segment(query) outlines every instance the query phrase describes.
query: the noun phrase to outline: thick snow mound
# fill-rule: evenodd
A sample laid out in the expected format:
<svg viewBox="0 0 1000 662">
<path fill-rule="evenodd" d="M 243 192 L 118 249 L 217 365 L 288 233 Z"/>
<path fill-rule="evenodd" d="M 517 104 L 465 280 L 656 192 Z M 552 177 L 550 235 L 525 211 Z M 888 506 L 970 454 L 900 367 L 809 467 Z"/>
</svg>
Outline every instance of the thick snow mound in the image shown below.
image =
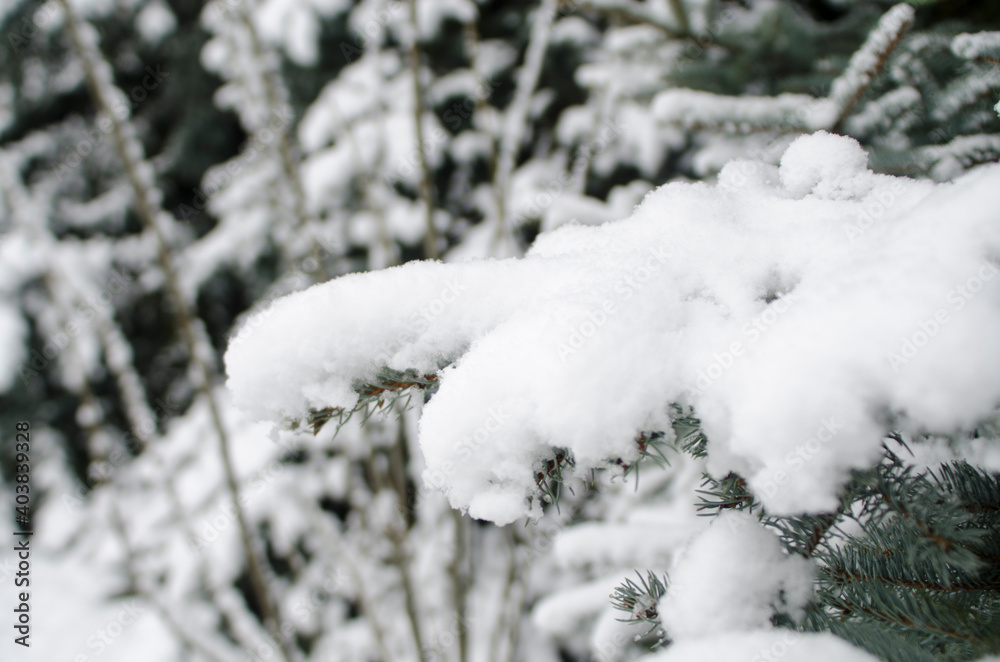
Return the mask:
<svg viewBox="0 0 1000 662">
<path fill-rule="evenodd" d="M 861 197 L 868 193 L 874 184 L 867 169 L 868 156 L 857 141 L 821 131 L 806 138 L 798 140 L 791 145 L 782 157 L 779 171 L 781 182 L 794 197 L 799 198 L 811 193 L 824 199 L 849 199 Z"/>
<path fill-rule="evenodd" d="M 380 366 L 440 373 L 440 389 L 424 410 L 419 438 L 427 461 L 426 481 L 444 490 L 454 506 L 502 525 L 530 513 L 536 473 L 557 447 L 571 451 L 581 471 L 611 459 L 635 460 L 638 432 L 668 428 L 667 404 L 693 405 L 710 439 L 709 468 L 712 472 L 740 471 L 774 514 L 832 509 L 846 472 L 876 459 L 885 427 L 951 430 L 989 417 L 1000 400 L 1000 272 L 1000 167 L 984 168 L 948 185 L 873 174 L 865 168 L 864 154 L 852 140 L 820 132 L 793 142 L 779 168 L 748 161 L 732 162 L 721 172 L 718 185 L 671 183 L 649 193 L 628 219 L 591 228 L 571 225 L 541 235 L 525 258 L 456 264 L 412 263 L 380 272 L 346 276 L 287 297 L 250 319 L 231 344 L 225 361 L 236 404 L 259 417 L 301 416 L 311 407 L 352 406 L 352 383 L 372 377 Z"/>
<path fill-rule="evenodd" d="M 671 639 L 678 640 L 770 627 L 770 620 L 776 608 L 795 617 L 800 616 L 813 591 L 813 570 L 810 562 L 799 556 L 785 554 L 778 538 L 766 529 L 753 517 L 740 513 L 724 513 L 714 520 L 712 526 L 696 538 L 677 559 L 670 573 L 669 589 L 657 606 L 661 621 Z"/>
</svg>

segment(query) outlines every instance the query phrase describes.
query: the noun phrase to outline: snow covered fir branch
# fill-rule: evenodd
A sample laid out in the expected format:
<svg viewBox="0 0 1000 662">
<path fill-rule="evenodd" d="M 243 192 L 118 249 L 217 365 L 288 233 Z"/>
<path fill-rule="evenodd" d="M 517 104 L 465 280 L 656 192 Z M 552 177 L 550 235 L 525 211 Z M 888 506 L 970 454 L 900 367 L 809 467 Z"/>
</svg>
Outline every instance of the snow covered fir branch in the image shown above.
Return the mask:
<svg viewBox="0 0 1000 662">
<path fill-rule="evenodd" d="M 648 196 L 630 219 L 592 228 L 568 226 L 539 237 L 524 259 L 497 262 L 417 263 L 319 285 L 275 303 L 249 339 L 226 354 L 229 383 L 238 406 L 272 416 L 300 412 L 322 401 L 350 411 L 372 391 L 367 375 L 408 365 L 409 375 L 437 373 L 436 390 L 423 407 L 420 434 L 427 483 L 444 490 L 452 506 L 503 525 L 525 516 L 538 519 L 574 476 L 634 465 L 654 438 L 658 452 L 668 430 L 676 449 L 707 470 L 699 510 L 725 513 L 674 562 L 673 582 L 618 586 L 616 604 L 647 605 L 639 621 L 653 621 L 666 647 L 664 660 L 726 652 L 712 635 L 781 626 L 795 631 L 802 651 L 824 650 L 830 640 L 815 633 L 833 633 L 858 647 L 834 646 L 838 659 L 975 659 L 996 650 L 996 500 L 1000 477 L 958 461 L 922 471 L 885 446 L 887 435 L 921 435 L 921 445 L 933 445 L 922 429 L 968 430 L 952 447 L 996 444 L 994 419 L 1000 394 L 991 367 L 941 343 L 941 325 L 984 352 L 996 343 L 994 299 L 955 286 L 987 292 L 997 254 L 996 168 L 939 187 L 871 173 L 864 153 L 853 140 L 821 132 L 794 141 L 777 167 L 736 161 L 723 169 L 717 186 L 669 185 Z M 464 293 L 415 337 L 402 325 L 447 282 L 458 283 Z M 898 188 L 899 207 L 862 233 L 855 233 L 859 209 Z M 927 306 L 947 301 L 961 290 L 961 307 L 981 307 L 982 315 L 939 318 Z M 742 341 L 744 322 L 781 308 L 764 333 Z M 890 359 L 910 334 L 917 353 L 897 363 Z M 980 397 L 974 406 L 959 385 L 974 377 Z M 349 312 L 350 301 L 365 301 L 365 328 Z M 940 211 L 961 204 L 967 213 L 958 224 Z M 575 333 L 583 339 L 568 356 L 559 346 Z M 299 346 L 308 346 L 326 359 L 296 358 Z M 958 627 L 955 614 L 987 616 Z M 622 287 L 629 275 L 643 287 Z M 394 375 L 390 384 L 416 385 Z M 900 428 L 886 428 L 888 412 Z M 716 578 L 723 562 L 731 574 Z M 867 388 L 852 386 L 864 374 Z"/>
<path fill-rule="evenodd" d="M 1000 661 L 1000 107 L 1000 9 L 994 2 L 927 0 L 8 0 L 0 7 L 0 507 L 31 528 L 31 649 L 4 635 L 0 660 L 388 662 Z M 29 420 L 32 440 L 30 508 L 14 434 Z M 0 553 L 0 610 L 26 603 L 11 589 L 10 551 Z"/>
</svg>

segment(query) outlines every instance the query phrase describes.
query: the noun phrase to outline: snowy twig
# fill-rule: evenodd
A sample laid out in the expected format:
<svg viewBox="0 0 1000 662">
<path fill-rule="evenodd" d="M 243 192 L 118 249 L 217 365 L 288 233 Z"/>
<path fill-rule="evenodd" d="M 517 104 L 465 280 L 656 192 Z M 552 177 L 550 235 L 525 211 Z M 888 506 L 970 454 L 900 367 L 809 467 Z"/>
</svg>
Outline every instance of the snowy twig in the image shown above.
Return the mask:
<svg viewBox="0 0 1000 662">
<path fill-rule="evenodd" d="M 831 129 L 835 131 L 848 116 L 880 71 L 913 22 L 915 14 L 914 9 L 909 5 L 901 3 L 895 6 L 883 15 L 862 46 L 852 56 L 846 70 L 833 82 L 829 96 L 837 109 L 837 115 Z"/>
<path fill-rule="evenodd" d="M 366 207 L 372 211 L 376 222 L 376 232 L 381 252 L 381 262 L 376 264 L 369 264 L 370 268 L 386 268 L 394 265 L 398 259 L 398 252 L 395 245 L 391 242 L 387 229 L 385 214 L 385 210 L 381 201 L 372 194 L 372 183 L 375 179 L 366 168 L 352 123 L 348 122 L 335 95 L 330 95 L 329 100 L 332 111 L 338 122 L 343 126 L 346 133 L 348 146 L 356 165 L 358 174 L 363 180 L 360 186 Z M 378 157 L 373 162 L 378 163 Z M 345 229 L 344 236 L 348 235 Z"/>
<path fill-rule="evenodd" d="M 261 608 L 264 620 L 287 662 L 292 662 L 295 657 L 277 628 L 280 621 L 253 543 L 253 538 L 239 498 L 239 489 L 229 449 L 229 440 L 213 390 L 214 370 L 208 363 L 210 352 L 203 330 L 192 317 L 188 301 L 183 295 L 164 230 L 172 221 L 159 206 L 159 196 L 154 194 L 150 165 L 141 161 L 142 147 L 126 128 L 127 124 L 114 113 L 112 101 L 114 90 L 109 67 L 97 50 L 94 30 L 78 18 L 68 0 L 59 0 L 66 16 L 66 30 L 82 64 L 88 88 L 99 111 L 109 119 L 115 148 L 134 192 L 137 215 L 156 240 L 159 261 L 175 311 L 177 328 L 185 343 L 199 382 L 196 386 L 206 402 L 216 435 L 228 489 L 234 505 L 252 586 Z"/>
<path fill-rule="evenodd" d="M 508 540 L 509 558 L 508 570 L 505 576 L 502 597 L 500 604 L 508 608 L 502 610 L 501 617 L 492 632 L 490 642 L 490 650 L 496 662 L 500 662 L 500 652 L 502 648 L 502 639 L 506 631 L 510 632 L 509 636 L 512 642 L 516 636 L 514 632 L 518 625 L 515 621 L 520 619 L 521 613 L 519 609 L 515 613 L 511 607 L 513 603 L 512 597 L 515 585 L 521 573 L 521 569 L 517 557 L 518 540 L 516 527 L 510 527 L 507 531 L 506 539 Z M 513 657 L 514 652 L 508 652 L 508 658 Z"/>
<path fill-rule="evenodd" d="M 518 75 L 514 97 L 505 114 L 500 144 L 498 163 L 494 185 L 497 198 L 497 226 L 494 241 L 496 246 L 509 230 L 507 217 L 509 210 L 508 199 L 510 181 L 529 119 L 530 103 L 538 83 L 553 24 L 557 13 L 558 0 L 543 0 L 533 16 L 533 26 L 524 62 Z"/>
<path fill-rule="evenodd" d="M 420 196 L 424 206 L 425 216 L 424 252 L 426 259 L 437 259 L 439 255 L 436 231 L 434 225 L 434 209 L 430 167 L 427 158 L 423 127 L 424 108 L 420 78 L 420 52 L 416 0 L 410 0 L 409 5 L 410 10 L 409 14 L 411 31 L 410 60 L 413 90 L 413 108 L 415 135 L 421 168 L 420 181 Z"/>
<path fill-rule="evenodd" d="M 260 77 L 265 99 L 269 109 L 269 114 L 276 113 L 280 116 L 290 115 L 291 111 L 286 100 L 287 94 L 280 80 L 268 65 L 269 53 L 258 33 L 252 17 L 245 3 L 239 1 L 235 10 L 241 24 L 246 32 L 254 60 L 259 64 Z M 290 195 L 294 214 L 293 232 L 307 230 L 312 222 L 306 207 L 306 195 L 292 147 L 292 141 L 287 122 L 276 129 L 278 154 L 287 191 Z M 324 261 L 317 258 L 317 265 L 321 279 L 326 280 Z M 313 240 L 312 245 L 314 256 L 319 256 L 319 244 Z M 293 256 L 286 254 L 286 260 L 291 260 Z M 246 127 L 251 130 L 255 127 Z"/>
<path fill-rule="evenodd" d="M 623 584 L 616 587 L 614 592 L 611 596 L 613 608 L 629 613 L 630 617 L 617 620 L 631 624 L 648 623 L 652 626 L 643 636 L 658 633 L 653 649 L 670 642 L 663 629 L 659 618 L 657 602 L 666 594 L 667 586 L 667 578 L 661 579 L 651 571 L 647 571 L 647 577 L 643 576 L 637 572 L 639 583 L 633 582 L 630 578 L 626 578 Z"/>
<path fill-rule="evenodd" d="M 793 131 L 838 130 L 879 73 L 913 21 L 913 8 L 901 3 L 886 13 L 852 57 L 847 68 L 833 83 L 828 97 L 818 98 L 802 94 L 783 93 L 776 96 L 729 96 L 687 89 L 668 90 L 658 95 L 654 104 L 654 112 L 662 121 L 680 125 L 689 130 L 722 129 L 735 134 L 778 130 Z"/>
<path fill-rule="evenodd" d="M 195 634 L 195 630 L 190 623 L 182 623 L 178 617 L 144 582 L 138 572 L 138 564 L 135 551 L 129 539 L 123 518 L 116 503 L 113 499 L 109 505 L 112 525 L 123 547 L 126 573 L 128 574 L 132 587 L 151 605 L 174 635 L 181 641 L 211 662 L 226 662 L 234 658 L 216 649 L 206 636 Z"/>
<path fill-rule="evenodd" d="M 357 554 L 349 548 L 349 544 L 330 523 L 317 508 L 316 502 L 306 498 L 299 492 L 294 492 L 293 496 L 298 502 L 300 509 L 315 524 L 315 529 L 326 542 L 340 562 L 344 564 L 354 583 L 361 606 L 370 627 L 381 657 L 386 662 L 392 662 L 392 657 L 386 644 L 387 638 L 383 629 L 379 623 L 378 616 L 379 611 L 366 590 L 366 584 L 363 579 L 356 560 Z"/>
<path fill-rule="evenodd" d="M 407 548 L 406 529 L 407 523 L 403 522 L 400 527 L 389 526 L 387 534 L 394 547 L 393 561 L 400 572 L 404 594 L 404 603 L 414 642 L 418 652 L 418 659 L 422 661 L 426 660 L 426 651 L 424 647 L 415 588 L 410 570 L 410 554 Z M 399 418 L 394 451 L 390 456 L 390 480 L 397 474 L 406 471 L 401 462 L 401 450 L 406 444 L 405 422 Z M 400 485 L 393 479 L 399 511 L 405 513 L 407 509 L 405 484 Z"/>
<path fill-rule="evenodd" d="M 467 595 L 469 587 L 469 579 L 466 573 L 465 566 L 469 552 L 466 542 L 466 536 L 469 529 L 468 522 L 463 514 L 458 510 L 449 508 L 454 530 L 453 534 L 454 542 L 454 548 L 448 570 L 451 577 L 455 615 L 459 625 L 458 632 L 459 662 L 468 662 L 468 629 L 465 625 L 467 618 Z"/>
<path fill-rule="evenodd" d="M 964 59 L 990 63 L 1000 65 L 1000 32 L 991 32 L 983 31 L 976 33 L 965 33 L 957 35 L 951 42 L 951 50 L 955 55 Z"/>
<path fill-rule="evenodd" d="M 689 130 L 722 129 L 735 133 L 763 132 L 778 129 L 805 131 L 829 125 L 831 116 L 829 101 L 805 95 L 785 93 L 777 96 L 729 96 L 687 89 L 676 89 L 663 92 L 656 97 L 654 104 L 654 113 L 661 121 L 679 125 Z"/>
</svg>

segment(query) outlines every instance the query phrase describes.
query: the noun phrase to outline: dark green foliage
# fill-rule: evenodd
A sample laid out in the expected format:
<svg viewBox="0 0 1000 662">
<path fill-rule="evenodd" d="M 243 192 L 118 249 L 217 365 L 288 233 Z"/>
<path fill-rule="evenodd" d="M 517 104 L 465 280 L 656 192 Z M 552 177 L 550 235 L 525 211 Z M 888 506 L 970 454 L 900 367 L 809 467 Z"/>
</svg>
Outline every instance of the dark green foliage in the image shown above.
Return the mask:
<svg viewBox="0 0 1000 662">
<path fill-rule="evenodd" d="M 994 108 L 1000 93 L 1000 61 L 993 49 L 962 49 L 960 34 L 1000 30 L 1000 17 L 993 3 L 909 2 L 915 8 L 914 22 L 894 39 L 876 40 L 876 61 L 863 76 L 848 77 L 858 82 L 851 99 L 832 124 L 822 126 L 782 112 L 776 104 L 772 112 L 753 115 L 753 122 L 740 115 L 738 96 L 774 97 L 784 93 L 806 95 L 825 102 L 837 79 L 850 69 L 849 63 L 883 15 L 895 2 L 829 3 L 805 0 L 794 3 L 718 3 L 719 10 L 706 29 L 692 38 L 678 66 L 669 74 L 669 87 L 714 93 L 719 107 L 732 106 L 728 118 L 706 121 L 699 117 L 673 118 L 689 129 L 729 135 L 733 140 L 759 132 L 771 138 L 823 128 L 858 139 L 869 153 L 872 168 L 881 172 L 949 179 L 964 170 L 1000 158 L 1000 118 Z M 747 6 L 759 11 L 752 20 L 735 20 Z"/>
<path fill-rule="evenodd" d="M 787 552 L 814 560 L 817 570 L 814 598 L 801 624 L 777 617 L 774 624 L 807 631 L 829 631 L 889 662 L 920 660 L 965 661 L 1000 651 L 1000 473 L 990 473 L 961 460 L 922 470 L 905 459 L 909 452 L 895 433 L 887 438 L 880 464 L 867 471 L 855 472 L 841 492 L 841 507 L 835 512 L 787 517 L 770 515 L 756 499 L 741 476 L 731 473 L 721 478 L 705 477 L 698 511 L 711 516 L 729 508 L 752 511 L 764 525 L 777 531 Z M 619 595 L 626 595 L 634 606 L 642 589 L 629 581 L 612 597 L 617 608 L 625 604 Z M 686 445 L 692 454 L 704 452 L 699 445 Z M 685 428 L 687 440 L 701 433 Z"/>
<path fill-rule="evenodd" d="M 707 453 L 707 439 L 700 429 L 700 420 L 696 418 L 690 408 L 686 410 L 677 405 L 672 405 L 671 409 L 672 417 L 672 424 L 676 440 L 675 444 L 677 449 L 698 458 L 705 457 Z"/>
<path fill-rule="evenodd" d="M 706 474 L 701 487 L 709 489 L 696 490 L 700 496 L 700 502 L 696 507 L 700 514 L 710 516 L 717 514 L 721 509 L 736 509 L 753 508 L 754 504 L 753 497 L 747 489 L 746 481 L 740 476 L 734 473 L 730 473 L 720 479 L 716 479 Z"/>
<path fill-rule="evenodd" d="M 936 660 L 971 660 L 1000 650 L 1000 529 L 996 526 L 1000 503 L 1000 474 L 989 473 L 963 462 L 947 464 L 936 470 L 918 471 L 887 448 L 882 462 L 873 472 L 855 479 L 847 488 L 854 499 L 837 516 L 838 521 L 852 521 L 861 526 L 863 534 L 848 535 L 836 529 L 818 545 L 814 555 L 820 567 L 816 605 L 810 610 L 807 628 L 828 629 L 890 661 L 915 659 L 929 652 Z M 872 625 L 892 634 L 893 645 L 869 644 Z M 801 544 L 801 536 L 790 537 Z"/>
<path fill-rule="evenodd" d="M 553 504 L 558 512 L 562 487 L 565 482 L 564 470 L 570 470 L 575 464 L 572 455 L 564 449 L 554 449 L 552 457 L 543 461 L 536 472 L 535 476 L 541 500 L 545 503 Z"/>
</svg>

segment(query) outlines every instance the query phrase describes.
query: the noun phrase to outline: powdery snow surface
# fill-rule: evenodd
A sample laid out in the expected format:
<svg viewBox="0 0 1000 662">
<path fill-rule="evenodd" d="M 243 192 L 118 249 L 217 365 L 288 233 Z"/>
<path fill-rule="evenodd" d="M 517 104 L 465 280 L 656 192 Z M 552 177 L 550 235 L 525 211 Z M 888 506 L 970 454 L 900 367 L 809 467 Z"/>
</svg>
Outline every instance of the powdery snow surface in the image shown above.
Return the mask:
<svg viewBox="0 0 1000 662">
<path fill-rule="evenodd" d="M 440 373 L 440 389 L 424 409 L 420 432 L 428 482 L 444 490 L 453 506 L 501 525 L 537 512 L 535 473 L 556 447 L 570 450 L 582 472 L 613 458 L 634 461 L 639 431 L 669 428 L 667 404 L 692 404 L 710 440 L 708 469 L 716 475 L 736 469 L 774 514 L 831 509 L 848 470 L 875 460 L 889 415 L 897 429 L 953 430 L 990 416 L 1000 398 L 1000 270 L 1000 167 L 983 168 L 947 185 L 872 174 L 856 141 L 820 132 L 794 141 L 778 167 L 746 161 L 733 161 L 721 171 L 718 185 L 671 183 L 649 193 L 628 219 L 593 227 L 570 225 L 540 236 L 524 259 L 444 264 L 419 261 L 379 272 L 345 276 L 282 299 L 250 319 L 225 358 L 235 403 L 259 418 L 301 417 L 309 408 L 353 405 L 352 382 L 371 378 L 380 366 Z"/>
<path fill-rule="evenodd" d="M 30 590 L 31 629 L 28 649 L 15 643 L 13 638 L 20 635 L 8 624 L 8 632 L 0 641 L 0 659 L 23 662 L 122 660 L 143 660 L 147 662 L 166 662 L 177 659 L 181 652 L 172 635 L 149 604 L 134 596 L 108 598 L 109 589 L 125 588 L 121 573 L 103 565 L 98 566 L 92 558 L 82 560 L 61 558 L 56 553 L 39 551 L 37 535 L 31 542 L 31 583 L 29 589 L 14 584 L 18 558 L 12 547 L 21 539 L 8 535 L 10 543 L 0 555 L 0 606 L 5 614 L 12 614 L 19 603 L 17 596 L 21 591 Z"/>
<path fill-rule="evenodd" d="M 668 590 L 657 606 L 661 622 L 671 638 L 677 640 L 710 636 L 738 631 L 768 628 L 776 606 L 798 620 L 813 591 L 813 569 L 809 560 L 784 553 L 778 537 L 763 528 L 754 517 L 740 513 L 723 513 L 678 556 L 671 571 Z"/>
</svg>

